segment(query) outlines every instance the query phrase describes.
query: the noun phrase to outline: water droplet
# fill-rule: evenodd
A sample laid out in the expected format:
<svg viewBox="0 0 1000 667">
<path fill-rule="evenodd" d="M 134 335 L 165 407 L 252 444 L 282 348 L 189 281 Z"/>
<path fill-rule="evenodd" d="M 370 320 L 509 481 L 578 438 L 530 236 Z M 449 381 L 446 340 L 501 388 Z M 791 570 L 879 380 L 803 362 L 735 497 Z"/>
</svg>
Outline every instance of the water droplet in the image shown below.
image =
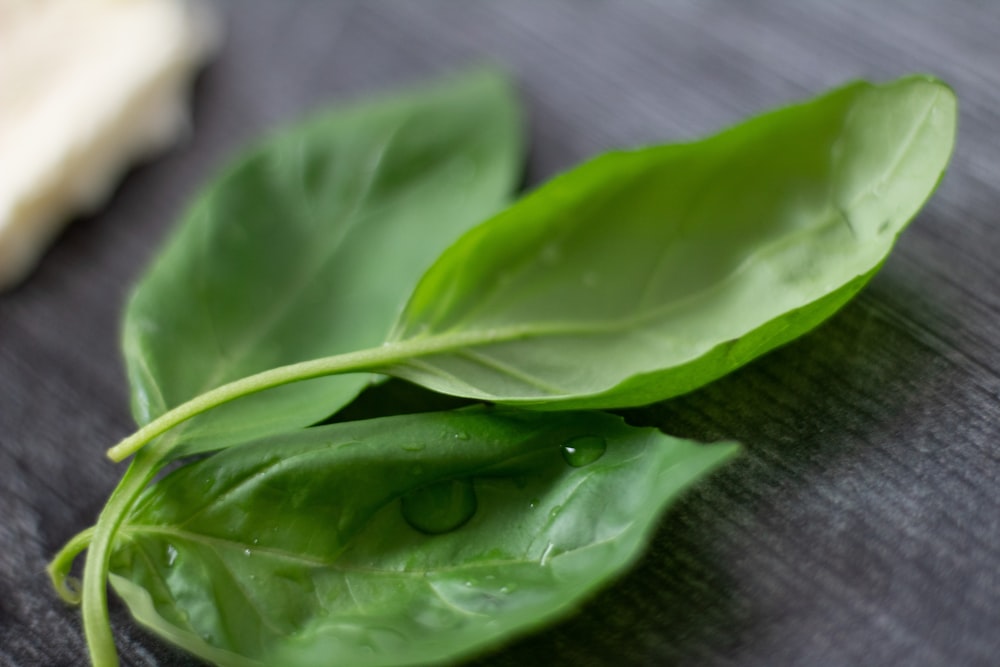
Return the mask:
<svg viewBox="0 0 1000 667">
<path fill-rule="evenodd" d="M 473 483 L 468 480 L 446 480 L 422 487 L 404 496 L 401 502 L 403 518 L 415 529 L 425 534 L 434 535 L 450 532 L 462 526 L 472 518 L 477 508 L 477 500 Z"/>
<path fill-rule="evenodd" d="M 500 592 L 504 594 L 508 593 L 509 592 L 509 588 L 506 586 L 504 586 L 500 588 Z"/>
<path fill-rule="evenodd" d="M 472 582 L 470 581 L 465 581 L 464 583 L 465 587 L 470 587 L 472 586 Z"/>
<path fill-rule="evenodd" d="M 178 556 L 178 552 L 176 548 L 172 545 L 168 544 L 166 548 L 167 558 L 167 567 L 173 566 Z"/>
<path fill-rule="evenodd" d="M 252 544 L 257 545 L 259 542 L 259 538 L 255 537 L 252 540 Z"/>
<path fill-rule="evenodd" d="M 82 592 L 82 581 L 80 578 L 73 576 L 67 576 L 64 581 L 64 584 L 67 589 L 75 594 L 80 595 Z"/>
<path fill-rule="evenodd" d="M 549 543 L 546 548 L 543 552 L 540 558 L 539 562 L 541 566 L 545 566 L 550 558 L 555 547 L 554 543 Z"/>
<path fill-rule="evenodd" d="M 245 548 L 243 554 L 248 557 L 251 556 L 252 552 L 250 548 Z"/>
<path fill-rule="evenodd" d="M 468 433 L 461 431 L 454 433 L 454 438 L 460 440 L 469 440 L 470 437 Z"/>
<path fill-rule="evenodd" d="M 601 458 L 606 450 L 606 442 L 603 438 L 596 436 L 579 436 L 566 441 L 561 447 L 563 457 L 569 465 L 576 467 L 582 467 L 590 464 Z"/>
<path fill-rule="evenodd" d="M 550 518 L 554 519 L 561 513 L 562 509 L 562 505 L 557 505 L 551 509 L 549 514 Z"/>
</svg>

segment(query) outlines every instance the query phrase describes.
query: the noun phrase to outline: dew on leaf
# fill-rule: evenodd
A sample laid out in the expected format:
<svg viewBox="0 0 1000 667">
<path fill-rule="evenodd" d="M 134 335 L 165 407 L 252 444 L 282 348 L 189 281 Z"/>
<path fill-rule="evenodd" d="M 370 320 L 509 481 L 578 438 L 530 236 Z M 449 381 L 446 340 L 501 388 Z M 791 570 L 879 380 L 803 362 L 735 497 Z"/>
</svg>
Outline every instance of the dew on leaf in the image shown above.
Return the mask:
<svg viewBox="0 0 1000 667">
<path fill-rule="evenodd" d="M 407 523 L 417 531 L 430 535 L 436 535 L 453 531 L 468 522 L 476 512 L 477 500 L 473 483 L 468 480 L 446 480 L 433 483 L 415 490 L 405 495 L 401 501 L 402 514 Z"/>
<path fill-rule="evenodd" d="M 603 438 L 596 436 L 579 436 L 566 441 L 561 447 L 562 455 L 568 464 L 574 467 L 582 467 L 590 464 L 601 458 L 606 450 L 606 442 Z"/>
</svg>

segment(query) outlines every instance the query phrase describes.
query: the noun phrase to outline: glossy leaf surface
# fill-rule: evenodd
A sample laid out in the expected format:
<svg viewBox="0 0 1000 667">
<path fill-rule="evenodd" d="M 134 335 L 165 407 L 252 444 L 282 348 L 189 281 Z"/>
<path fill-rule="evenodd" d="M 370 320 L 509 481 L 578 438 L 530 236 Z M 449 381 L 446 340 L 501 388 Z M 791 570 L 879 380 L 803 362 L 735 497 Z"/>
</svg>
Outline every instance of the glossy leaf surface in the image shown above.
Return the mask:
<svg viewBox="0 0 1000 667">
<path fill-rule="evenodd" d="M 389 372 L 446 393 L 552 409 L 628 406 L 652 402 L 695 389 L 813 328 L 855 294 L 883 263 L 900 231 L 929 197 L 945 170 L 954 142 L 957 103 L 949 87 L 928 77 L 911 77 L 881 86 L 857 82 L 808 102 L 763 115 L 703 141 L 605 155 L 550 182 L 467 235 L 448 250 L 423 278 L 392 336 L 392 344 L 420 353 L 395 364 Z"/>
<path fill-rule="evenodd" d="M 734 444 L 703 446 L 624 424 L 619 417 L 598 413 L 542 414 L 502 410 L 473 409 L 345 423 L 301 431 L 226 450 L 177 470 L 147 490 L 122 527 L 111 562 L 112 584 L 139 620 L 172 641 L 206 659 L 230 665 L 386 665 L 421 664 L 462 655 L 561 614 L 637 557 L 663 508 L 683 489 L 737 451 Z"/>
<path fill-rule="evenodd" d="M 140 425 L 216 386 L 269 368 L 381 344 L 421 274 L 452 241 L 503 206 L 516 183 L 521 159 L 518 111 L 509 83 L 496 73 L 479 72 L 430 89 L 338 110 L 276 135 L 256 147 L 204 192 L 135 292 L 125 315 L 124 344 L 135 419 Z M 185 425 L 183 438 L 209 438 L 212 446 L 315 423 L 348 402 L 371 378 L 357 375 L 303 382 L 237 401 Z"/>
</svg>

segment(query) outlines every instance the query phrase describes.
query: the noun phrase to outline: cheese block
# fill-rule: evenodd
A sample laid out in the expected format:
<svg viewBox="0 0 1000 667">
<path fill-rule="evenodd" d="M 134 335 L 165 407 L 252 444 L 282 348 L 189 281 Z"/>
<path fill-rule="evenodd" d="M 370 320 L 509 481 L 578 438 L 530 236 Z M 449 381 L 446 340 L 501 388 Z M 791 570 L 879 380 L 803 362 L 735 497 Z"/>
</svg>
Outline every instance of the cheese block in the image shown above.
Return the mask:
<svg viewBox="0 0 1000 667">
<path fill-rule="evenodd" d="M 93 211 L 107 198 L 130 163 L 163 149 L 178 139 L 188 125 L 187 98 L 193 74 L 217 44 L 217 23 L 204 5 L 182 0 L 0 0 L 0 289 L 14 285 L 30 271 L 49 242 L 73 215 Z"/>
</svg>

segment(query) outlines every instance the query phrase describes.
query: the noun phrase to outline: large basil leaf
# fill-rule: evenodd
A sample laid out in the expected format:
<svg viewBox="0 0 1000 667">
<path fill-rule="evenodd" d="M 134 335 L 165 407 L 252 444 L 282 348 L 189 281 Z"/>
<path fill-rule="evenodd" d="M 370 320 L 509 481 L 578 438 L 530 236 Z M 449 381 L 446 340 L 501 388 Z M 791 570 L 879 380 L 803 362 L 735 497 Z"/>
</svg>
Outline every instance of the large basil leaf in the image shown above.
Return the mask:
<svg viewBox="0 0 1000 667">
<path fill-rule="evenodd" d="M 126 311 L 124 343 L 134 416 L 140 425 L 216 386 L 273 367 L 377 345 L 383 341 L 421 274 L 460 234 L 500 208 L 516 184 L 521 158 L 518 112 L 512 91 L 503 76 L 484 71 L 434 88 L 335 111 L 273 136 L 252 150 L 201 195 L 166 248 L 135 291 Z M 368 375 L 316 379 L 243 399 L 186 424 L 183 439 L 202 438 L 186 452 L 312 424 L 345 404 L 371 379 Z"/>
<path fill-rule="evenodd" d="M 442 392 L 547 408 L 613 407 L 647 403 L 697 388 L 817 325 L 856 293 L 884 261 L 900 231 L 922 206 L 942 176 L 954 143 L 957 101 L 949 87 L 928 77 L 909 77 L 880 87 L 860 81 L 808 102 L 767 114 L 699 142 L 605 155 L 556 179 L 464 236 L 425 274 L 390 340 L 400 360 L 388 371 Z"/>
<path fill-rule="evenodd" d="M 464 411 L 392 417 L 313 428 L 226 450 L 175 471 L 147 490 L 120 530 L 111 563 L 112 584 L 141 623 L 201 657 L 226 665 L 419 665 L 466 653 L 561 614 L 637 557 L 664 506 L 683 489 L 736 452 L 735 444 L 702 446 L 624 424 L 620 418 L 600 413 L 543 414 L 472 408 Z"/>
</svg>

